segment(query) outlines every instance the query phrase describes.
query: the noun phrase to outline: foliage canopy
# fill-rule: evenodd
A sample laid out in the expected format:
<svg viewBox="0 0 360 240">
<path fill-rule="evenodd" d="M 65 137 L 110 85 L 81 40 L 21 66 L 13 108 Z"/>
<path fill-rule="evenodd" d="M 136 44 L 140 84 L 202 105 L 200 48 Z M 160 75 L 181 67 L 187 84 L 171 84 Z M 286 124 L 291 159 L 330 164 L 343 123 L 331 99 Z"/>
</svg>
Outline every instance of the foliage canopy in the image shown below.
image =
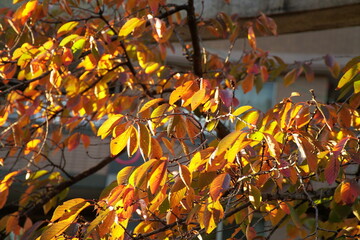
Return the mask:
<svg viewBox="0 0 360 240">
<path fill-rule="evenodd" d="M 5 235 L 14 234 L 26 239 L 180 239 L 205 238 L 214 232 L 219 223 L 225 228 L 230 227 L 233 240 L 243 235 L 248 239 L 270 239 L 276 230 L 285 226 L 289 238 L 327 239 L 336 238 L 355 238 L 360 236 L 360 208 L 358 183 L 360 156 L 359 140 L 360 120 L 360 58 L 353 58 L 342 70 L 330 55 L 323 58 L 335 78 L 339 79 L 340 101 L 332 104 L 319 103 L 314 92 L 312 98 L 304 102 L 293 101 L 299 94 L 294 93 L 264 113 L 251 106 L 241 106 L 233 93 L 239 89 L 246 93 L 256 88 L 259 92 L 265 83 L 283 75 L 284 85 L 290 85 L 303 73 L 308 81 L 315 81 L 310 61 L 288 65 L 281 59 L 259 48 L 256 42 L 256 34 L 277 34 L 275 21 L 263 14 L 245 24 L 236 17 L 220 13 L 213 19 L 204 19 L 195 12 L 193 0 L 189 0 L 183 4 L 171 4 L 163 0 L 93 0 L 13 0 L 19 7 L 14 11 L 1 8 L 0 95 L 1 157 L 0 208 L 7 209 L 9 193 L 16 189 L 15 183 L 26 188 L 15 204 L 17 210 L 0 218 L 0 230 Z M 126 166 L 118 173 L 116 182 L 105 188 L 98 200 L 77 198 L 64 201 L 66 189 L 110 163 L 125 152 L 130 157 L 139 151 L 144 161 L 138 167 Z M 91 140 L 96 136 L 109 141 L 110 155 L 91 168 L 77 175 L 68 174 L 64 167 L 52 161 L 52 152 L 71 151 L 82 145 L 87 148 L 93 147 Z M 218 38 L 228 39 L 231 47 L 240 36 L 246 36 L 248 45 L 236 62 L 221 58 L 203 48 L 199 28 L 204 28 Z M 190 67 L 180 68 L 167 63 L 167 53 L 174 48 L 174 41 L 179 42 Z M 82 218 L 83 211 L 90 208 L 96 213 L 93 219 Z M 44 211 L 43 219 L 34 219 L 32 214 L 40 208 Z M 77 129 L 85 126 L 92 130 L 92 135 L 81 133 Z M 24 167 L 14 169 L 11 165 L 21 161 Z M 265 221 L 269 229 L 259 229 L 258 224 Z"/>
</svg>

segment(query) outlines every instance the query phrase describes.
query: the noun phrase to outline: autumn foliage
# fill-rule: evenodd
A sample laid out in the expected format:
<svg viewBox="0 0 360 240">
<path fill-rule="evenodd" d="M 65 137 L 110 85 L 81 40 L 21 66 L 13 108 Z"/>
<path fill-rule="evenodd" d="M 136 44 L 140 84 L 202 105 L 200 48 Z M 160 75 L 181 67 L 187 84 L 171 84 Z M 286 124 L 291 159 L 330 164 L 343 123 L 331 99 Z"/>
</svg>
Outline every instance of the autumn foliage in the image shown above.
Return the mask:
<svg viewBox="0 0 360 240">
<path fill-rule="evenodd" d="M 259 48 L 256 42 L 256 35 L 277 34 L 275 21 L 263 14 L 250 22 L 239 21 L 238 17 L 219 13 L 214 19 L 204 19 L 195 12 L 193 0 L 189 0 L 182 5 L 170 4 L 163 0 L 92 1 L 88 0 L 14 0 L 15 10 L 1 9 L 0 92 L 1 99 L 0 114 L 1 145 L 0 156 L 0 208 L 7 209 L 9 194 L 21 185 L 24 189 L 16 203 L 17 210 L 0 217 L 0 230 L 4 236 L 12 234 L 22 239 L 205 239 L 215 232 L 219 224 L 230 233 L 228 239 L 271 239 L 277 229 L 283 229 L 290 239 L 355 239 L 360 236 L 359 168 L 360 158 L 359 134 L 360 126 L 360 58 L 353 58 L 342 70 L 333 57 L 324 56 L 324 61 L 333 76 L 338 79 L 339 102 L 327 104 L 318 101 L 314 92 L 309 100 L 301 103 L 296 100 L 299 94 L 295 92 L 264 113 L 235 99 L 235 91 L 246 93 L 253 89 L 260 91 L 265 82 L 283 77 L 285 85 L 291 85 L 301 74 L 309 81 L 316 81 L 310 61 L 291 65 Z M 121 154 L 132 156 L 139 151 L 143 160 L 139 166 L 125 166 L 117 175 L 117 180 L 105 189 L 98 199 L 66 199 L 66 191 L 74 184 L 112 162 Z M 92 148 L 91 139 L 95 137 L 109 141 L 110 155 L 91 168 L 77 175 L 71 175 L 51 160 L 52 152 L 71 151 L 82 145 L 87 148 Z M 239 37 L 247 37 L 247 47 L 237 61 L 221 58 L 201 46 L 199 28 L 205 29 L 217 38 L 228 39 L 231 46 Z M 172 51 L 174 44 L 179 44 L 184 51 L 184 61 L 189 61 L 190 67 L 180 68 L 167 63 L 167 51 Z M 91 209 L 96 215 L 90 220 L 81 216 L 85 209 Z M 22 168 L 11 168 L 14 161 L 25 161 Z M 90 135 L 76 131 L 81 126 L 92 130 Z M 33 219 L 33 212 L 43 210 L 42 219 Z"/>
</svg>

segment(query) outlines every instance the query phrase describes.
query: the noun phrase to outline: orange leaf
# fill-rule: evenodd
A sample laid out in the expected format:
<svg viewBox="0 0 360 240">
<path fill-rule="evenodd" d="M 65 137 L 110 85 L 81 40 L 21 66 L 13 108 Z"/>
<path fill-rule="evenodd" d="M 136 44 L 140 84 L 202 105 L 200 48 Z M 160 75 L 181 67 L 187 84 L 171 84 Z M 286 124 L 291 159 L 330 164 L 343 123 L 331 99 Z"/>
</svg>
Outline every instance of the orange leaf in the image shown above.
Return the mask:
<svg viewBox="0 0 360 240">
<path fill-rule="evenodd" d="M 147 161 L 135 169 L 131 175 L 130 176 L 129 180 L 129 184 L 135 187 L 139 187 L 142 183 L 142 182 L 147 175 L 147 171 L 159 160 L 155 159 L 149 159 L 151 160 Z"/>
<path fill-rule="evenodd" d="M 230 183 L 231 179 L 229 174 L 225 173 L 221 173 L 223 174 L 218 175 L 212 182 L 210 186 L 210 195 L 214 202 L 219 200 L 219 199 L 224 191 L 225 191 L 230 187 Z"/>
<path fill-rule="evenodd" d="M 252 90 L 253 89 L 254 81 L 254 74 L 247 74 L 247 75 L 243 81 L 241 82 L 242 88 L 244 93 L 246 93 Z"/>
<path fill-rule="evenodd" d="M 252 49 L 256 50 L 256 40 L 254 31 L 252 26 L 251 25 L 248 29 L 248 35 L 247 35 L 249 43 Z"/>
<path fill-rule="evenodd" d="M 354 203 L 359 196 L 360 195 L 359 188 L 356 181 L 353 178 L 352 180 L 344 182 L 344 183 L 341 188 L 342 201 L 346 204 L 350 204 Z"/>
<path fill-rule="evenodd" d="M 172 105 L 181 98 L 184 94 L 188 92 L 188 91 L 191 87 L 193 85 L 193 81 L 188 81 L 182 84 L 182 85 L 177 87 L 170 95 L 169 100 L 169 104 Z"/>
<path fill-rule="evenodd" d="M 194 111 L 203 101 L 205 97 L 206 93 L 206 89 L 204 88 L 203 88 L 199 90 L 192 96 L 191 106 L 191 110 Z"/>
<path fill-rule="evenodd" d="M 90 137 L 88 135 L 82 134 L 81 135 L 81 139 L 85 148 L 87 148 L 90 144 Z"/>
<path fill-rule="evenodd" d="M 159 5 L 159 0 L 148 0 L 148 3 L 152 12 L 154 15 L 157 14 Z"/>
<path fill-rule="evenodd" d="M 76 132 L 78 133 L 75 133 L 68 138 L 67 146 L 69 151 L 72 151 L 73 150 L 79 145 L 80 141 L 80 133 Z"/>
<path fill-rule="evenodd" d="M 191 172 L 190 172 L 188 167 L 179 163 L 178 166 L 179 164 L 179 174 L 181 179 L 184 183 L 188 189 L 190 188 L 192 180 L 192 176 Z"/>
<path fill-rule="evenodd" d="M 21 24 L 24 25 L 25 23 L 36 9 L 38 4 L 38 0 L 31 0 L 26 3 L 25 3 L 15 12 L 14 17 L 16 20 L 20 20 Z"/>
<path fill-rule="evenodd" d="M 163 153 L 162 148 L 160 144 L 156 138 L 149 138 L 151 139 L 150 143 L 151 141 L 151 149 L 150 156 L 148 157 L 152 158 L 161 159 L 159 158 L 163 157 Z"/>
<path fill-rule="evenodd" d="M 167 165 L 167 161 L 165 160 L 160 160 L 160 162 L 159 164 L 152 173 L 149 180 L 148 184 L 150 188 L 151 193 L 154 194 L 156 193 L 159 188 L 159 187 L 164 185 L 166 180 Z"/>
</svg>

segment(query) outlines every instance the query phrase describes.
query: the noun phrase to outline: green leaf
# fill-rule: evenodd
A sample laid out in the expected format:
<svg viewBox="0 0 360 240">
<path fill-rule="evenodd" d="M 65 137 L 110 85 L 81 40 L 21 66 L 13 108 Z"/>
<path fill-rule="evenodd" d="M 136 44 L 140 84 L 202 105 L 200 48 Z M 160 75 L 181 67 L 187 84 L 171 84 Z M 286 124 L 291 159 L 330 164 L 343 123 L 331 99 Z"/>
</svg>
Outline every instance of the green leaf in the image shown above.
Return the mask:
<svg viewBox="0 0 360 240">
<path fill-rule="evenodd" d="M 72 49 L 74 59 L 78 59 L 82 53 L 86 42 L 86 38 L 82 38 L 84 37 L 80 38 L 74 42 L 73 46 L 71 47 L 71 51 Z"/>
</svg>

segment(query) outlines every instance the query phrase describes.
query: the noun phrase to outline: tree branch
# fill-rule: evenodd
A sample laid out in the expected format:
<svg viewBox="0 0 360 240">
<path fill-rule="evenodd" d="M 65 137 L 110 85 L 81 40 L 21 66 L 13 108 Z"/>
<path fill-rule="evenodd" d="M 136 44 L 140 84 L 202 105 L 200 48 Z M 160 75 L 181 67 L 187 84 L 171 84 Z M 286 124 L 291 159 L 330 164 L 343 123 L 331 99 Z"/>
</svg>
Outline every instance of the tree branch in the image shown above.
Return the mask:
<svg viewBox="0 0 360 240">
<path fill-rule="evenodd" d="M 36 209 L 41 207 L 50 200 L 57 195 L 67 188 L 73 185 L 87 177 L 95 173 L 107 165 L 119 156 L 118 155 L 114 156 L 109 156 L 105 158 L 100 162 L 96 165 L 81 173 L 77 175 L 71 179 L 60 184 L 53 188 L 51 192 L 47 192 L 43 197 L 42 195 L 40 201 L 37 202 L 30 206 L 25 207 L 23 211 L 19 214 L 22 215 L 26 215 L 28 216 L 33 214 Z"/>
<path fill-rule="evenodd" d="M 200 42 L 197 25 L 197 21 L 195 13 L 194 2 L 193 0 L 188 0 L 187 14 L 187 18 L 193 49 L 193 68 L 194 72 L 197 77 L 202 77 L 203 74 L 202 69 L 202 54 L 200 46 Z"/>
</svg>

